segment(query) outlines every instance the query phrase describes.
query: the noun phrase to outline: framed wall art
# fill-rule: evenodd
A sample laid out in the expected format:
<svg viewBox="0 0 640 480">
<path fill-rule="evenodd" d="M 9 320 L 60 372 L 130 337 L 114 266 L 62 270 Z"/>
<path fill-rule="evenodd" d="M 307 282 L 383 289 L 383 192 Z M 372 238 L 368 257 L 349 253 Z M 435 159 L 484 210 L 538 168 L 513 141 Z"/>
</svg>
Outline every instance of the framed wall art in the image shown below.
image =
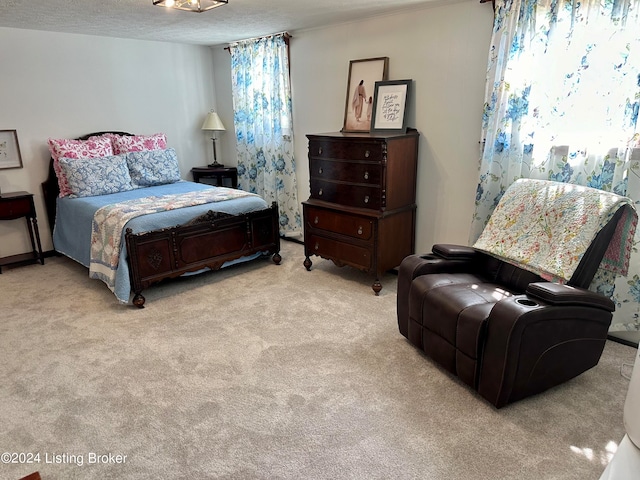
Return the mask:
<svg viewBox="0 0 640 480">
<path fill-rule="evenodd" d="M 16 130 L 0 130 L 0 169 L 22 168 L 22 163 Z"/>
<path fill-rule="evenodd" d="M 343 130 L 341 131 L 354 133 L 361 132 L 369 132 L 371 123 L 373 104 L 373 94 L 375 83 L 387 79 L 388 63 L 388 57 L 373 58 L 350 61 L 347 88 Z"/>
<path fill-rule="evenodd" d="M 406 112 L 412 80 L 408 79 L 407 80 L 381 81 L 375 83 L 373 110 L 373 114 L 371 128 L 371 132 L 390 132 L 405 133 L 407 129 L 406 120 Z"/>
</svg>

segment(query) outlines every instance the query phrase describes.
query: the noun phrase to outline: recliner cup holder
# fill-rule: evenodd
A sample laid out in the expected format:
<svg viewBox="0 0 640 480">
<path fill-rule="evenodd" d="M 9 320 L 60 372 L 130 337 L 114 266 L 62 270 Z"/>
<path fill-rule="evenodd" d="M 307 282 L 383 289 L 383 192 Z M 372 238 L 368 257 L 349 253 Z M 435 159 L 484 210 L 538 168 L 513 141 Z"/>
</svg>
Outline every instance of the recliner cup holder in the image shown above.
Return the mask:
<svg viewBox="0 0 640 480">
<path fill-rule="evenodd" d="M 516 302 L 524 306 L 533 307 L 538 306 L 538 303 L 532 300 L 525 298 L 519 298 L 515 300 L 517 301 Z"/>
</svg>

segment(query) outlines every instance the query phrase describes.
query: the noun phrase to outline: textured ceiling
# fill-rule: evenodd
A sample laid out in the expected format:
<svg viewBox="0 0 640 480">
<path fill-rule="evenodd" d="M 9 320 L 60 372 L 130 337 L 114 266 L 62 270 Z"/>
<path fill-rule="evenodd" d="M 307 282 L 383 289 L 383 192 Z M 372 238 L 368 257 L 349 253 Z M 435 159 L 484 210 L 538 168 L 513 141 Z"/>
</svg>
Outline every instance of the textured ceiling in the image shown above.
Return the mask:
<svg viewBox="0 0 640 480">
<path fill-rule="evenodd" d="M 417 7 L 462 0 L 229 0 L 228 4 L 207 12 L 197 13 L 173 10 L 152 5 L 152 0 L 0 0 L 0 27 L 7 27 L 169 42 L 205 45 L 214 45 L 286 31 L 292 31 L 352 21 L 364 18 Z"/>
</svg>

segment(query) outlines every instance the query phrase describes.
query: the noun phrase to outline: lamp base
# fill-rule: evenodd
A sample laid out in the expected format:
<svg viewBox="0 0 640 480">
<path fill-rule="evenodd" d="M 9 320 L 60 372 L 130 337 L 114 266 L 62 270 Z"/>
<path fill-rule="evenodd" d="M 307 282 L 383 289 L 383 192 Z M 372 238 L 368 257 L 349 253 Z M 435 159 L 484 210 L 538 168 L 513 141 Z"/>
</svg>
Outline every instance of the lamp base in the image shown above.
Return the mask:
<svg viewBox="0 0 640 480">
<path fill-rule="evenodd" d="M 208 167 L 215 168 L 224 168 L 224 165 L 219 163 L 216 161 L 214 161 L 214 163 L 208 165 Z"/>
</svg>

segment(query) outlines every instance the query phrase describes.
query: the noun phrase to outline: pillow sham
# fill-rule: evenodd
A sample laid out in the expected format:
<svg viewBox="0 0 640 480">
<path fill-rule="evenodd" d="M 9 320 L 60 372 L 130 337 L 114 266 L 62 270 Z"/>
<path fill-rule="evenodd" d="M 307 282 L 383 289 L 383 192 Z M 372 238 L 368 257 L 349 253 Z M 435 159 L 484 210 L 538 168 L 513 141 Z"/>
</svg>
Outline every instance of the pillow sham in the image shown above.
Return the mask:
<svg viewBox="0 0 640 480">
<path fill-rule="evenodd" d="M 167 148 L 166 136 L 163 132 L 146 136 L 145 135 L 123 136 L 115 134 L 108 135 L 111 139 L 113 147 L 113 153 L 117 155 L 130 152 L 163 149 Z"/>
<path fill-rule="evenodd" d="M 83 197 L 104 195 L 126 191 L 133 189 L 127 162 L 125 156 L 106 156 L 94 158 L 64 158 L 59 159 L 60 166 L 67 180 L 70 192 L 69 197 Z"/>
<path fill-rule="evenodd" d="M 113 155 L 112 143 L 110 138 L 104 137 L 91 137 L 86 140 L 57 139 L 49 138 L 48 141 L 49 148 L 53 161 L 53 167 L 58 180 L 60 192 L 60 198 L 72 194 L 67 181 L 58 161 L 62 158 L 90 158 L 103 157 Z"/>
<path fill-rule="evenodd" d="M 127 153 L 126 157 L 130 175 L 134 187 L 146 187 L 177 182 L 181 180 L 176 151 L 172 148 L 167 149 L 157 149 L 145 151 L 131 152 Z"/>
</svg>

